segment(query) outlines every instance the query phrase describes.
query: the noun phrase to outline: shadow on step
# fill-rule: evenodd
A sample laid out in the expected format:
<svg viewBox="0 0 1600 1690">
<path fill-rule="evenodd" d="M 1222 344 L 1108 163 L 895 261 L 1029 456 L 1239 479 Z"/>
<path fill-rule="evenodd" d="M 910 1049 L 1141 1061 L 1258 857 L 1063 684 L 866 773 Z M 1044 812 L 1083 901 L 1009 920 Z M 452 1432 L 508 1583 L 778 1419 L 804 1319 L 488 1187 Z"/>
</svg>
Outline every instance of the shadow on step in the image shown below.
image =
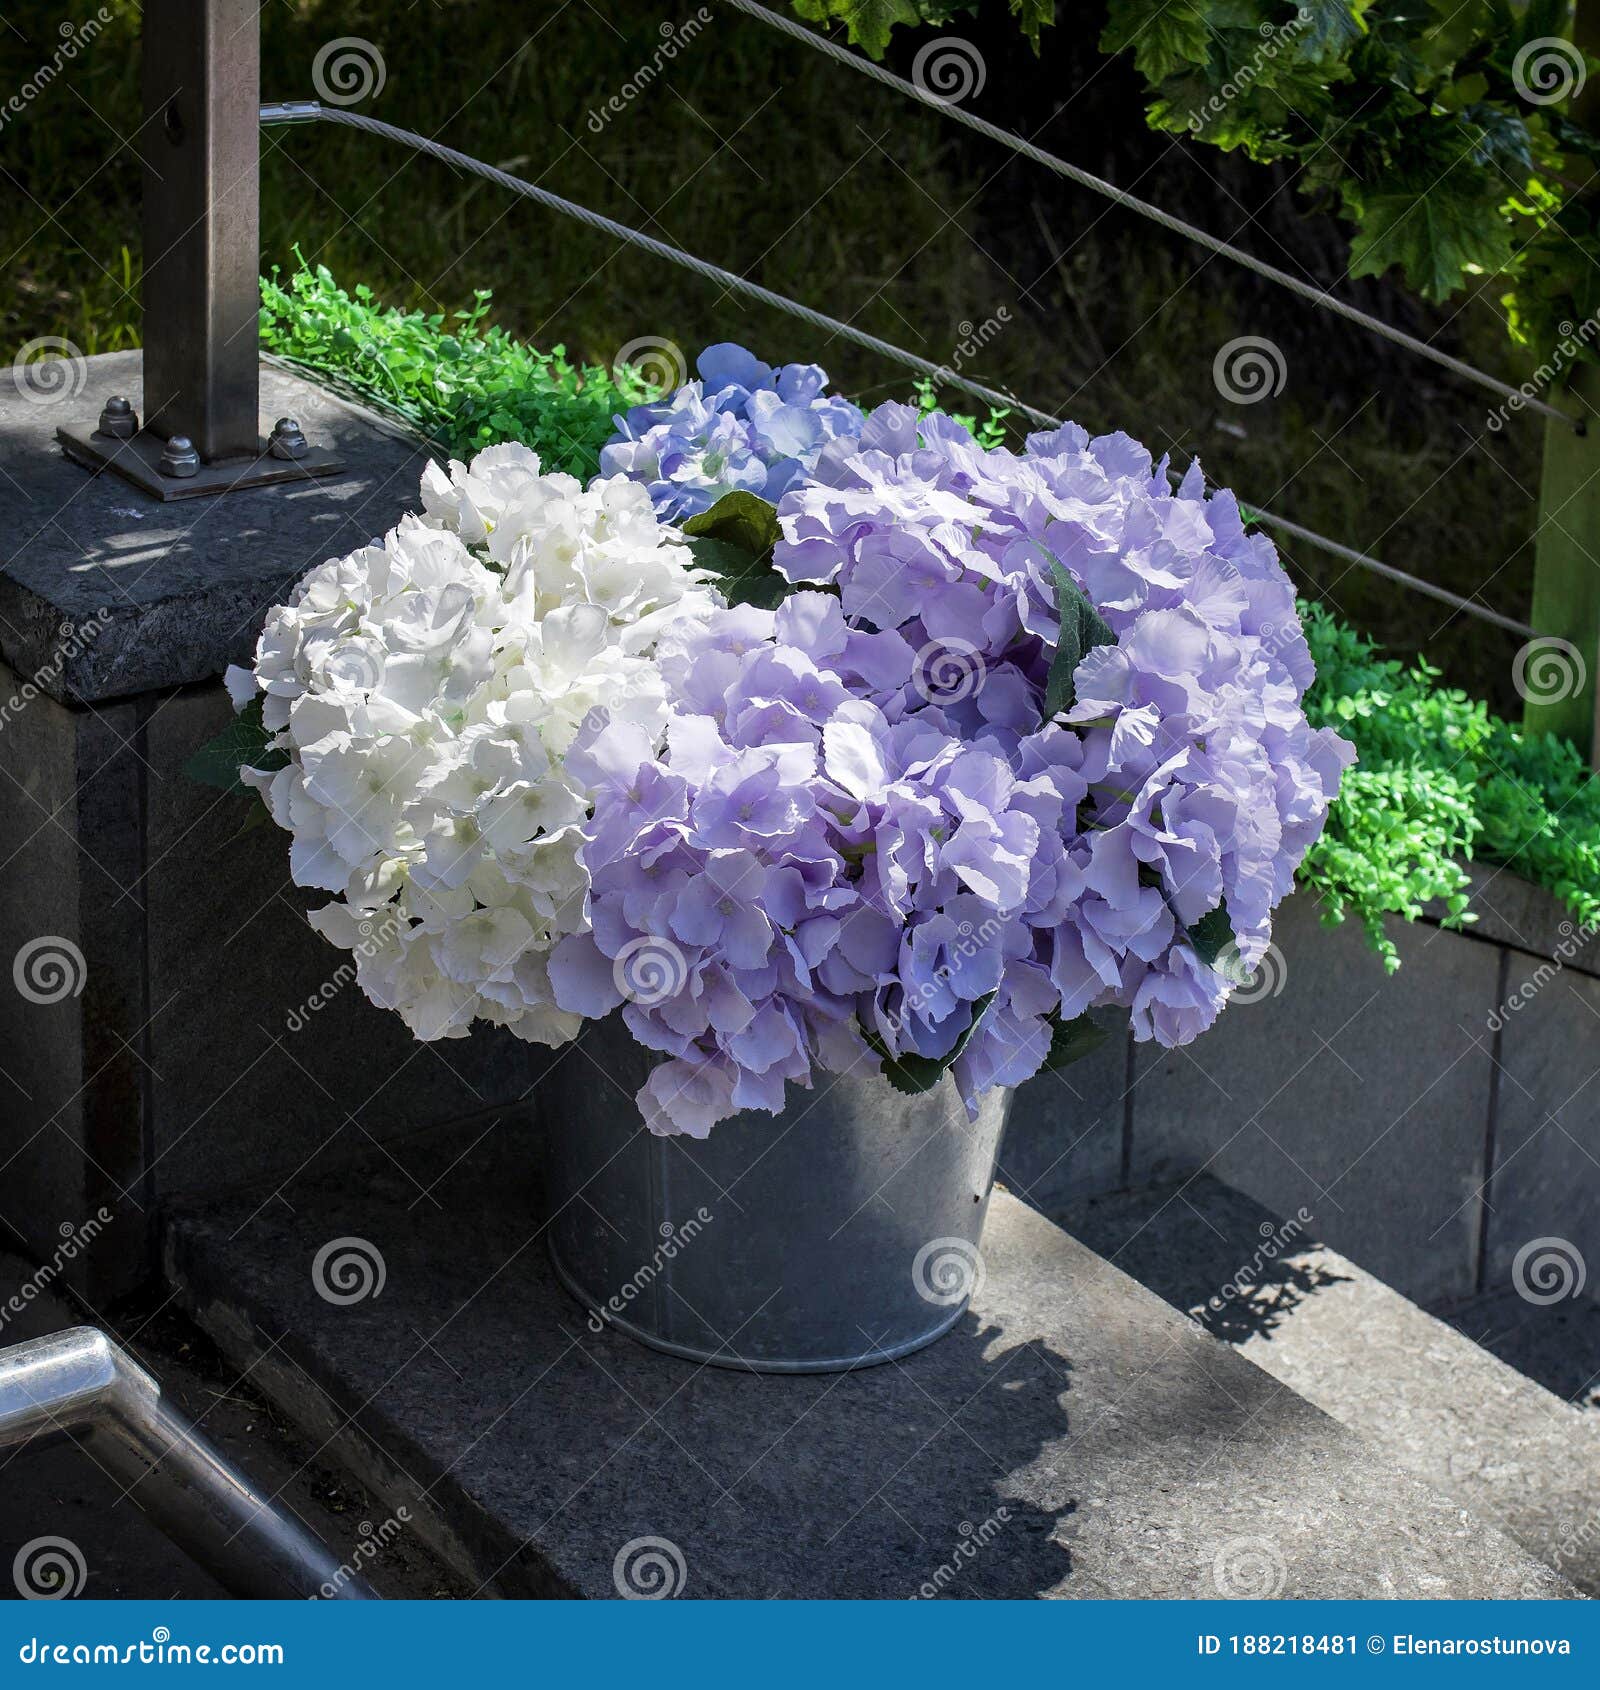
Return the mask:
<svg viewBox="0 0 1600 1690">
<path fill-rule="evenodd" d="M 590 1318 L 558 1285 L 546 1257 L 537 1140 L 524 1124 L 504 1120 L 481 1129 L 383 1143 L 360 1170 L 310 1165 L 273 1192 L 226 1198 L 168 1215 L 167 1266 L 175 1294 L 281 1409 L 367 1482 L 482 1594 L 614 1597 L 654 1576 L 688 1597 L 1187 1597 L 1250 1593 L 1308 1598 L 1566 1595 L 1564 1583 L 1494 1531 L 1462 1532 L 1459 1505 L 1402 1474 L 1291 1388 L 1213 1340 L 1087 1246 L 1005 1194 L 996 1195 L 982 1241 L 983 1283 L 970 1312 L 945 1339 L 904 1360 L 846 1375 L 761 1376 L 696 1366 L 647 1350 Z M 1219 1247 L 1222 1272 L 1192 1282 L 1199 1303 L 1248 1278 L 1280 1299 L 1317 1292 L 1271 1271 L 1296 1241 L 1264 1239 L 1258 1225 L 1246 1249 Z M 1127 1226 L 1111 1248 L 1162 1254 L 1154 1218 Z M 354 1271 L 332 1279 L 330 1252 Z M 1260 1300 L 1237 1297 L 1232 1319 Z M 1166 1255 L 1187 1249 L 1169 1232 Z"/>
<path fill-rule="evenodd" d="M 309 1169 L 272 1196 L 224 1200 L 187 1219 L 171 1258 L 191 1304 L 222 1331 L 255 1334 L 235 1359 L 264 1358 L 254 1375 L 308 1425 L 356 1425 L 387 1470 L 391 1504 L 439 1523 L 437 1539 L 480 1594 L 616 1596 L 635 1581 L 625 1552 L 649 1539 L 669 1545 L 638 1580 L 681 1560 L 686 1597 L 1018 1597 L 1051 1592 L 1074 1575 L 1066 1542 L 1078 1486 L 1047 1454 L 1071 1441 L 1075 1359 L 1004 1299 L 1017 1265 L 998 1239 L 988 1271 L 999 1298 L 926 1351 L 854 1374 L 773 1377 L 707 1367 L 655 1353 L 591 1318 L 557 1283 L 546 1255 L 538 1144 L 520 1124 L 504 1122 L 469 1142 L 429 1135 L 386 1146 L 356 1181 L 340 1170 Z M 319 1290 L 314 1265 L 333 1240 L 370 1265 L 365 1286 Z"/>
<path fill-rule="evenodd" d="M 1439 1312 L 1440 1317 L 1513 1368 L 1579 1407 L 1600 1412 L 1600 1302 L 1588 1296 L 1566 1297 L 1554 1302 L 1533 1303 L 1508 1289 Z"/>
<path fill-rule="evenodd" d="M 1280 1219 L 1252 1199 L 1206 1174 L 1198 1174 L 1183 1182 L 1097 1197 L 1055 1207 L 1049 1218 L 1224 1341 L 1237 1346 L 1256 1336 L 1269 1337 L 1306 1299 L 1344 1279 L 1320 1258 L 1315 1235 L 1297 1218 Z"/>
</svg>

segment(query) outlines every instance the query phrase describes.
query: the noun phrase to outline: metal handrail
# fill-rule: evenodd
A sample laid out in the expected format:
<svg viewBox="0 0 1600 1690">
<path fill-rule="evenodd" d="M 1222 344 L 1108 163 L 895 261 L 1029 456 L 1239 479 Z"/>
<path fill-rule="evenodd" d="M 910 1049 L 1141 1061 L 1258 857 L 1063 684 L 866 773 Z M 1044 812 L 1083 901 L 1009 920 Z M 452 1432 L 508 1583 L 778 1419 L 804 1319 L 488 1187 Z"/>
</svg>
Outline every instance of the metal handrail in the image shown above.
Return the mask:
<svg viewBox="0 0 1600 1690">
<path fill-rule="evenodd" d="M 0 1449 L 68 1433 L 79 1440 L 155 1523 L 235 1597 L 377 1600 L 376 1593 L 309 1531 L 253 1488 L 247 1478 L 189 1423 L 164 1403 L 159 1383 L 101 1330 L 80 1326 L 0 1350 Z"/>
</svg>

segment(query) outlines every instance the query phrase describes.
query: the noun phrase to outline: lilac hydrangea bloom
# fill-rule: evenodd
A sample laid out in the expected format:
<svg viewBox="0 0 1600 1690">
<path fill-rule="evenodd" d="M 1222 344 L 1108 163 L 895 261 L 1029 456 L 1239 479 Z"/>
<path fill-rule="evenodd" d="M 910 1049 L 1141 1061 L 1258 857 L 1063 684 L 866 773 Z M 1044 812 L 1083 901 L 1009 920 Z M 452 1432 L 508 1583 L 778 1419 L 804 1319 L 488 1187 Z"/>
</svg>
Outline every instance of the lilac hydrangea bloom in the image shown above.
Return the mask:
<svg viewBox="0 0 1600 1690">
<path fill-rule="evenodd" d="M 617 420 L 618 433 L 601 453 L 602 474 L 622 474 L 646 484 L 660 519 L 676 521 L 704 512 L 726 493 L 744 489 L 774 502 L 800 480 L 829 440 L 859 432 L 863 413 L 847 399 L 826 393 L 826 373 L 816 365 L 769 366 L 738 345 L 724 343 L 707 348 L 698 359 L 699 380 L 687 383 L 665 400 L 634 407 Z"/>
<path fill-rule="evenodd" d="M 786 1082 L 889 1057 L 947 1059 L 970 1109 L 987 1086 L 1020 1084 L 1046 1061 L 1054 1027 L 1100 1005 L 1127 1007 L 1137 1037 L 1176 1046 L 1203 1032 L 1270 942 L 1270 915 L 1323 822 L 1352 748 L 1306 723 L 1300 700 L 1312 674 L 1290 587 L 1269 541 L 1247 533 L 1231 494 L 1207 494 L 1197 467 L 1174 488 L 1167 467 L 1123 434 L 1092 439 L 1076 426 L 1030 437 L 1024 453 L 982 449 L 955 423 L 889 404 L 822 448 L 810 476 L 781 498 L 777 567 L 798 589 L 775 613 L 739 607 L 664 643 L 660 659 L 672 715 L 664 750 L 644 745 L 634 729 L 596 726 L 567 759 L 599 797 L 587 847 L 591 930 L 564 941 L 551 959 L 551 984 L 562 1009 L 594 1016 L 620 1006 L 636 1038 L 666 1055 L 639 1100 L 653 1130 L 699 1134 L 742 1108 L 781 1109 Z M 1077 662 L 1071 708 L 1047 721 L 1044 697 L 1060 632 L 1057 567 L 1094 605 L 1115 637 Z M 1231 938 L 1222 968 L 1210 956 L 1217 921 Z"/>
<path fill-rule="evenodd" d="M 1210 1025 L 1226 996 L 1227 974 L 1195 963 L 1192 929 L 1225 905 L 1234 971 L 1249 971 L 1266 952 L 1272 907 L 1292 889 L 1294 871 L 1321 829 L 1351 748 L 1329 730 L 1312 731 L 1300 706 L 1313 672 L 1289 582 L 1268 539 L 1248 533 L 1231 492 L 1207 493 L 1197 464 L 1173 488 L 1167 465 L 1122 433 L 1093 439 L 1075 425 L 1029 437 L 1024 453 L 980 449 L 959 425 L 897 405 L 875 410 L 857 440 L 826 447 L 808 483 L 781 500 L 777 568 L 796 584 L 825 583 L 837 591 L 849 622 L 896 634 L 916 653 L 911 684 L 870 694 L 889 716 L 937 714 L 949 731 L 968 739 L 994 738 L 1024 773 L 1033 773 L 1044 743 L 1026 727 L 1039 718 L 1059 627 L 1052 562 L 1062 565 L 1118 637 L 1079 662 L 1065 744 L 1051 751 L 1082 784 L 1073 854 L 1083 887 L 1058 936 L 1051 968 L 1067 1016 L 1094 1002 L 1126 1002 L 1138 1037 L 1183 1043 Z"/>
<path fill-rule="evenodd" d="M 773 612 L 745 608 L 720 614 L 661 659 L 669 694 L 707 705 L 673 716 L 663 754 L 649 757 L 635 728 L 597 723 L 568 754 L 601 794 L 587 859 L 593 932 L 552 957 L 553 989 L 574 1012 L 598 1016 L 620 1006 L 635 1037 L 668 1056 L 639 1099 L 653 1129 L 704 1135 L 715 1121 L 742 1108 L 781 1109 L 787 1080 L 811 1085 L 815 1070 L 876 1061 L 866 1033 L 893 1054 L 947 1055 L 1002 986 L 1009 952 L 1028 948 L 1022 915 L 1052 889 L 1061 848 L 1060 803 L 1048 778 L 1020 779 L 1003 757 L 909 717 L 895 724 L 847 683 L 851 637 L 836 598 L 806 591 Z"/>
</svg>

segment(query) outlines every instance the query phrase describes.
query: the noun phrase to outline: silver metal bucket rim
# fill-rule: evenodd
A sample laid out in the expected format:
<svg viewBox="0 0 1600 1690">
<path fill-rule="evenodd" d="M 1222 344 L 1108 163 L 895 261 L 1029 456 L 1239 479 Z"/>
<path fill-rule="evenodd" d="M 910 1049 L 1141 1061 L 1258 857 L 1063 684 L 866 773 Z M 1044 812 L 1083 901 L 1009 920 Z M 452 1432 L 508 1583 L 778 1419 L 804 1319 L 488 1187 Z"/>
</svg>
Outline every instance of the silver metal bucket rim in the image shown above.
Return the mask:
<svg viewBox="0 0 1600 1690">
<path fill-rule="evenodd" d="M 564 1288 L 592 1317 L 648 1348 L 680 1358 L 730 1370 L 758 1374 L 844 1373 L 890 1363 L 928 1347 L 949 1332 L 968 1310 L 969 1298 L 963 1298 L 928 1331 L 888 1348 L 871 1350 L 855 1356 L 832 1358 L 740 1358 L 724 1349 L 713 1351 L 664 1339 L 619 1316 L 606 1311 L 575 1279 L 560 1259 L 553 1233 L 546 1235 L 547 1250 L 553 1269 Z"/>
</svg>

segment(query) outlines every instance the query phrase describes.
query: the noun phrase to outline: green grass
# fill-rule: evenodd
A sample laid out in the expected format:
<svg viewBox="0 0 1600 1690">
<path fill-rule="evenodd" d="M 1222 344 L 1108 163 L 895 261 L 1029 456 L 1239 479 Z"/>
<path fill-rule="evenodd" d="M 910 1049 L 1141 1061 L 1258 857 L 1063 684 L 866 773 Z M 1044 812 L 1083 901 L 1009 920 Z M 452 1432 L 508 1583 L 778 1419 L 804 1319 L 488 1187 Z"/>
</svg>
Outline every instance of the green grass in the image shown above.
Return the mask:
<svg viewBox="0 0 1600 1690">
<path fill-rule="evenodd" d="M 1600 923 L 1600 787 L 1569 743 L 1523 733 L 1463 692 L 1442 686 L 1439 668 L 1392 658 L 1321 605 L 1301 605 L 1318 674 L 1306 705 L 1314 725 L 1332 725 L 1358 746 L 1359 764 L 1348 774 L 1324 835 L 1308 856 L 1300 878 L 1319 893 L 1330 919 L 1358 918 L 1389 967 L 1399 963 L 1383 924 L 1389 914 L 1413 919 L 1435 901 L 1455 917 L 1469 919 L 1463 859 L 1474 857 L 1507 865 L 1561 897 L 1584 924 Z M 381 306 L 366 286 L 346 293 L 324 267 L 263 283 L 263 344 L 395 411 L 457 455 L 506 438 L 528 443 L 549 467 L 592 476 L 614 412 L 644 395 L 643 383 L 633 369 L 572 363 L 560 347 L 542 354 L 488 323 L 490 297 L 480 293 L 469 311 L 452 319 Z M 983 419 L 983 439 L 998 442 L 1000 419 Z M 926 408 L 934 397 L 924 384 L 918 395 Z"/>
</svg>

